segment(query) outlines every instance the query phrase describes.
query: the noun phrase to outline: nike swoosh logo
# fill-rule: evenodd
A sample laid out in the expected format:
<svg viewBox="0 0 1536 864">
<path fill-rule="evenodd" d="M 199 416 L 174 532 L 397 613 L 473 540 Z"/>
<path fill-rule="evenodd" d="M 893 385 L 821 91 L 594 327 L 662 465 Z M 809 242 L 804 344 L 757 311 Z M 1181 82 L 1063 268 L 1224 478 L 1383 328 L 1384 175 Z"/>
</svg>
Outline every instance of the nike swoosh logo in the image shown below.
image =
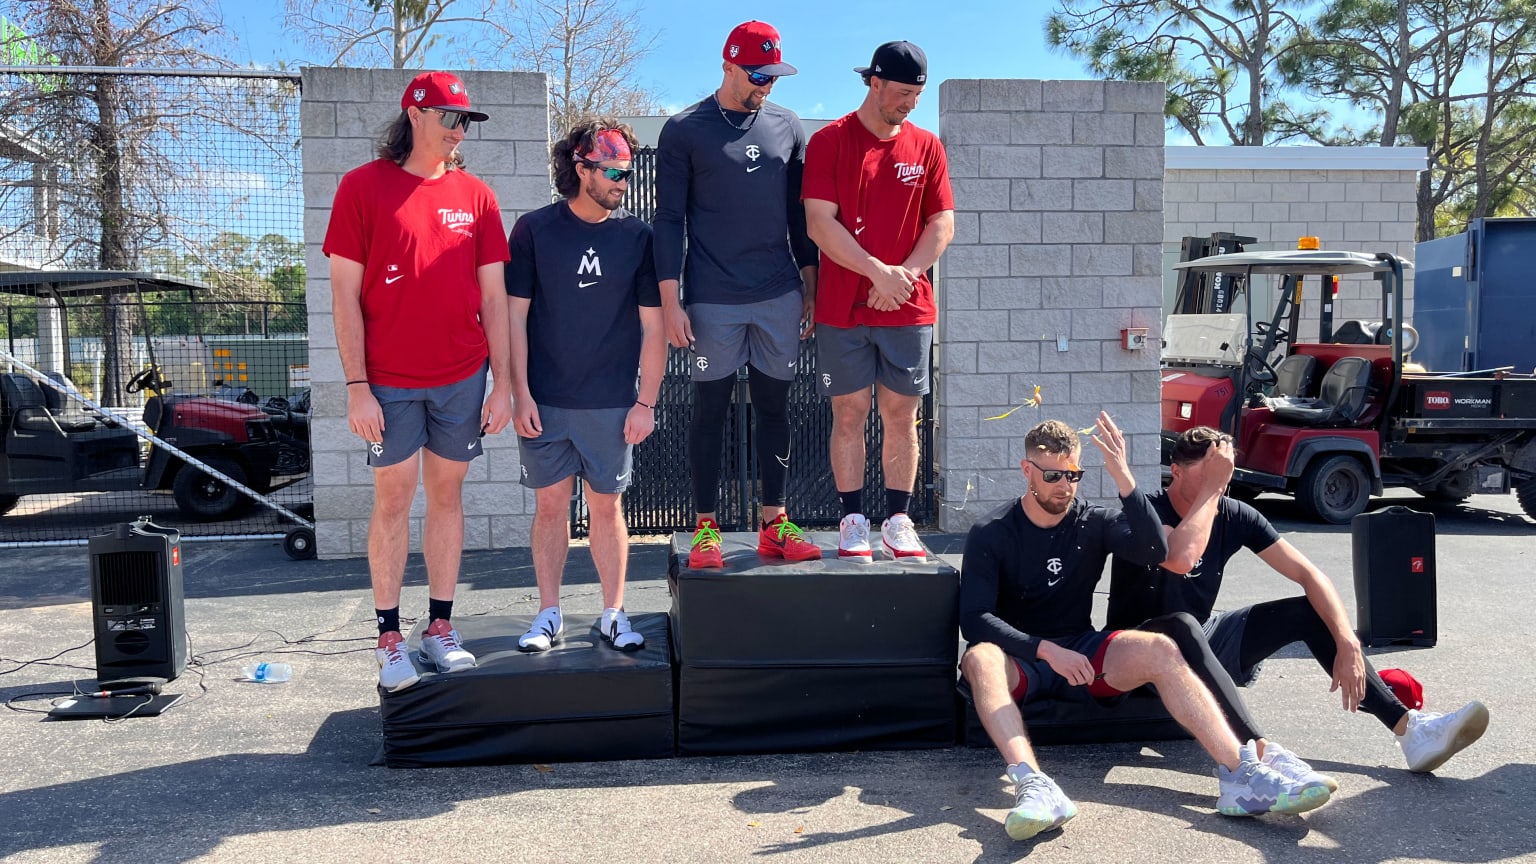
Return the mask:
<svg viewBox="0 0 1536 864">
<path fill-rule="evenodd" d="M 746 169 L 746 173 L 751 173 L 759 169 L 764 166 L 755 166 Z"/>
<path fill-rule="evenodd" d="M 597 281 L 587 282 L 582 281 L 578 283 L 580 288 L 590 287 L 599 283 Z"/>
<path fill-rule="evenodd" d="M 472 442 L 467 445 L 467 450 L 473 450 L 475 447 L 477 442 Z"/>
<path fill-rule="evenodd" d="M 616 476 L 616 481 L 621 482 L 625 481 L 629 476 L 631 472 L 623 472 L 625 473 Z"/>
<path fill-rule="evenodd" d="M 779 456 L 775 453 L 775 457 L 782 467 L 786 468 L 790 468 L 789 458 L 789 454 L 785 454 L 784 456 Z"/>
<path fill-rule="evenodd" d="M 854 236 L 860 235 L 866 226 L 861 226 L 854 231 Z"/>
<path fill-rule="evenodd" d="M 392 284 L 397 281 L 405 277 L 401 275 L 390 278 L 385 278 L 385 284 Z"/>
<path fill-rule="evenodd" d="M 1059 577 L 1054 580 L 1048 580 L 1047 584 L 1049 587 L 1053 587 L 1061 581 L 1065 577 Z"/>
</svg>

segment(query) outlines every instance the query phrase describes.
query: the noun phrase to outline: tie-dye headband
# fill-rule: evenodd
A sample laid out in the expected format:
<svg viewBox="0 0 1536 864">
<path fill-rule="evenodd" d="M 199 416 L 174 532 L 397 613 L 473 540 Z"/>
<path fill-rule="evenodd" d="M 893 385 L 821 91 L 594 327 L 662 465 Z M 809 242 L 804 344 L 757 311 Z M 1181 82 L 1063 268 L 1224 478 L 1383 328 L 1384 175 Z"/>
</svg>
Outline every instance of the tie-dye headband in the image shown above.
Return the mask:
<svg viewBox="0 0 1536 864">
<path fill-rule="evenodd" d="M 610 161 L 623 161 L 632 159 L 632 153 L 628 142 L 622 132 L 616 129 L 605 129 L 595 133 L 593 148 L 581 158 L 585 161 L 595 163 Z"/>
</svg>

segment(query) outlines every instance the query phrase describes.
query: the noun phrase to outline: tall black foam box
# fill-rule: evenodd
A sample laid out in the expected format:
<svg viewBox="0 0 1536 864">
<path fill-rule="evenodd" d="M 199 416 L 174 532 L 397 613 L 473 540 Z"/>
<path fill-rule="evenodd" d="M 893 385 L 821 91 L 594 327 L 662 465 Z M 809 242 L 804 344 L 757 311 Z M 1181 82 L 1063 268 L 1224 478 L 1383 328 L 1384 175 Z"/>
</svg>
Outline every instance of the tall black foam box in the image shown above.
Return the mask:
<svg viewBox="0 0 1536 864">
<path fill-rule="evenodd" d="M 1435 519 L 1433 514 L 1417 512 L 1403 506 L 1391 506 L 1378 511 L 1358 514 L 1352 520 L 1353 573 L 1357 606 L 1357 622 L 1362 642 L 1367 645 L 1402 643 L 1433 647 L 1437 639 L 1435 544 Z"/>
<path fill-rule="evenodd" d="M 99 681 L 147 675 L 172 680 L 185 670 L 187 658 L 182 567 L 178 532 L 143 520 L 116 526 L 113 532 L 88 538 L 97 674 Z"/>
</svg>

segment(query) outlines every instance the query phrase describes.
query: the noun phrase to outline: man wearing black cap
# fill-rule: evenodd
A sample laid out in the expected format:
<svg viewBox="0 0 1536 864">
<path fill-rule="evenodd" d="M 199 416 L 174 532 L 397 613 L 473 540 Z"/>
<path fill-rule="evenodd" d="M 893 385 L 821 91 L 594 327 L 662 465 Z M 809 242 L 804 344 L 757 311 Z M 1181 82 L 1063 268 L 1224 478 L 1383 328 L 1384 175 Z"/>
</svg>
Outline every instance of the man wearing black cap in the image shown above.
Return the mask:
<svg viewBox="0 0 1536 864">
<path fill-rule="evenodd" d="M 461 144 L 471 123 L 486 121 L 487 115 L 472 109 L 464 83 L 452 74 L 434 71 L 414 77 L 402 95 L 400 113 L 386 130 L 375 160 L 346 174 L 339 183 L 322 251 L 329 257 L 336 339 L 346 382 L 348 427 L 365 442 L 375 484 L 369 529 L 369 562 L 380 638 L 376 649 L 380 687 L 394 692 L 414 684 L 419 677 L 405 652 L 399 621 L 399 600 L 409 542 L 408 518 L 419 479 L 426 492 L 426 515 L 422 541 L 429 581 L 428 626 L 421 641 L 423 654 L 443 673 L 476 665 L 449 622 L 464 537 L 462 486 L 470 461 L 481 453 L 480 435 L 500 432 L 512 420 L 509 312 L 502 274 L 508 255 L 498 203 L 488 186 L 462 169 Z M 486 394 L 486 368 L 494 374 L 493 388 Z"/>
<path fill-rule="evenodd" d="M 922 395 L 929 391 L 929 359 L 936 308 L 928 272 L 954 236 L 953 204 L 944 149 L 935 135 L 906 121 L 927 83 L 926 56 L 915 44 L 902 41 L 881 44 L 868 67 L 857 68 L 868 89 L 860 108 L 813 134 L 808 145 L 803 193 L 810 237 L 821 249 L 821 266 L 815 304 L 819 378 L 832 406 L 831 462 L 844 516 L 840 525 L 839 557 L 857 561 L 870 561 L 869 522 L 862 512 L 865 456 L 864 432 L 874 384 L 884 431 L 883 461 L 887 518 L 881 528 L 881 546 L 893 560 L 925 560 L 925 552 L 906 513 L 915 481 L 918 455 L 916 416 Z"/>
<path fill-rule="evenodd" d="M 668 338 L 672 346 L 689 349 L 695 403 L 688 444 L 697 524 L 689 565 L 696 568 L 723 567 L 716 514 L 724 421 L 739 367 L 748 363 L 762 495 L 758 552 L 774 558 L 808 561 L 822 556 L 785 514 L 785 484 L 790 455 L 787 407 L 803 324 L 809 321 L 816 275 L 816 250 L 808 239 L 800 196 L 806 144 L 800 120 L 793 112 L 767 101 L 776 79 L 798 71 L 782 60 L 779 33 L 770 24 L 750 20 L 733 29 L 723 48 L 723 83 L 711 96 L 669 118 L 659 138 L 655 255 Z M 679 298 L 679 279 L 686 283 L 686 309 Z"/>
</svg>

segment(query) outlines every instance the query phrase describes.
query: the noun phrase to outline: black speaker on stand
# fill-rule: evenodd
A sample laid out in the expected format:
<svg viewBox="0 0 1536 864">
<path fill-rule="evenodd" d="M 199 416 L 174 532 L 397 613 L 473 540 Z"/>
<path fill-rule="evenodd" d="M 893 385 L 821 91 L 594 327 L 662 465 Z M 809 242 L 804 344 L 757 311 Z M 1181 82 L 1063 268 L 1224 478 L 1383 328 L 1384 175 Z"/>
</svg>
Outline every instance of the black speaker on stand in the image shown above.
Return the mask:
<svg viewBox="0 0 1536 864">
<path fill-rule="evenodd" d="M 1402 643 L 1426 647 L 1435 645 L 1437 638 L 1437 617 L 1435 559 L 1435 516 L 1400 506 L 1390 506 L 1378 511 L 1356 515 L 1351 522 L 1354 582 L 1357 604 L 1357 621 L 1361 641 L 1368 646 Z"/>
<path fill-rule="evenodd" d="M 98 681 L 147 676 L 173 680 L 185 670 L 187 661 L 183 582 L 178 530 L 156 526 L 145 517 L 130 524 L 117 525 L 111 533 L 89 537 L 90 577 Z"/>
</svg>

